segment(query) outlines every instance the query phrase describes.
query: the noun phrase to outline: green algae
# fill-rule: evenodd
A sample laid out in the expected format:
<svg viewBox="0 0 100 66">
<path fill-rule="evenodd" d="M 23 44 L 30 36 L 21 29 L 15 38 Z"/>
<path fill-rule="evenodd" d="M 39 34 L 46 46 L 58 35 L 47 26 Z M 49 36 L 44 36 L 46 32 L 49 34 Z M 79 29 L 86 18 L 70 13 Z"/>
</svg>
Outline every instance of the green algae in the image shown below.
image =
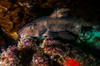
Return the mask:
<svg viewBox="0 0 100 66">
<path fill-rule="evenodd" d="M 78 36 L 79 40 L 78 40 L 81 44 L 81 42 L 85 42 L 87 44 L 91 44 L 91 46 L 100 47 L 100 31 L 98 31 L 93 29 L 89 31 L 83 31 L 82 33 L 78 34 Z"/>
</svg>

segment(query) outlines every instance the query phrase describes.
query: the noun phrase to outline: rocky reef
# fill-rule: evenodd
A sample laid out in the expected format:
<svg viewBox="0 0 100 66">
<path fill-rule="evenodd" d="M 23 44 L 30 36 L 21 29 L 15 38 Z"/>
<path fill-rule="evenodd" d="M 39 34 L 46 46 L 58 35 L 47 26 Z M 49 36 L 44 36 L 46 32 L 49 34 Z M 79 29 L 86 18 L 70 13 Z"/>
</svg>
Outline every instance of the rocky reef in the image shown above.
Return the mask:
<svg viewBox="0 0 100 66">
<path fill-rule="evenodd" d="M 15 45 L 8 45 L 8 48 L 6 49 L 2 49 L 2 53 L 0 55 L 0 65 L 3 66 L 99 66 L 100 64 L 100 60 L 99 55 L 98 53 L 100 52 L 99 39 L 99 32 L 95 26 L 93 28 L 93 24 L 86 24 L 79 22 L 76 21 L 70 17 L 69 16 L 69 9 L 63 8 L 60 9 L 52 14 L 50 16 L 37 19 L 27 24 L 21 28 L 18 32 L 18 33 L 20 37 L 18 41 Z M 99 27 L 98 25 L 97 27 Z M 95 55 L 94 53 L 95 51 Z"/>
<path fill-rule="evenodd" d="M 88 54 L 81 49 L 79 49 L 79 47 L 74 46 L 75 44 L 75 42 L 69 43 L 70 42 L 65 43 L 61 42 L 58 40 L 48 38 L 36 37 L 29 37 L 25 38 L 20 38 L 20 40 L 18 44 L 17 45 L 17 46 L 8 47 L 8 49 L 4 50 L 3 51 L 0 58 L 0 65 L 3 66 L 22 66 L 20 65 L 25 66 L 42 66 L 40 65 L 47 66 L 56 66 L 54 65 L 61 66 L 74 66 L 72 65 L 77 66 L 88 66 L 86 65 L 93 66 L 99 66 L 99 62 L 100 62 L 97 58 L 94 57 L 90 54 Z"/>
<path fill-rule="evenodd" d="M 7 34 L 13 36 L 18 37 L 17 33 L 16 32 L 18 29 L 22 27 L 25 23 L 30 21 L 30 20 L 34 19 L 34 18 L 36 15 L 34 11 L 36 10 L 37 12 L 37 7 L 35 7 L 33 3 L 35 2 L 31 0 L 32 1 L 25 0 L 27 1 L 19 0 L 1 0 L 0 3 L 0 25 Z"/>
<path fill-rule="evenodd" d="M 82 1 L 66 0 L 52 0 L 26 0 L 0 0 L 0 66 L 100 66 L 100 59 L 99 55 L 100 51 L 100 29 L 99 16 L 100 16 L 99 12 L 100 10 L 97 3 L 94 6 L 95 2 L 93 1 L 86 1 L 80 0 Z M 43 17 L 41 18 L 38 17 Z"/>
</svg>

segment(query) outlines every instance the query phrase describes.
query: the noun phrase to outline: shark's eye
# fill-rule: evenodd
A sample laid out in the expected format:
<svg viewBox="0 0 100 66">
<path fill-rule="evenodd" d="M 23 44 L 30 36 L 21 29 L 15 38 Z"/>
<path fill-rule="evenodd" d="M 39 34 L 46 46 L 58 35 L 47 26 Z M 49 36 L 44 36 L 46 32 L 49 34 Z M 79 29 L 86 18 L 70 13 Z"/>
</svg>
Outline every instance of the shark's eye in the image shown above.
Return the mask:
<svg viewBox="0 0 100 66">
<path fill-rule="evenodd" d="M 31 27 L 29 27 L 29 30 L 33 28 Z"/>
<path fill-rule="evenodd" d="M 33 26 L 31 26 L 30 25 L 29 30 L 33 29 Z"/>
</svg>

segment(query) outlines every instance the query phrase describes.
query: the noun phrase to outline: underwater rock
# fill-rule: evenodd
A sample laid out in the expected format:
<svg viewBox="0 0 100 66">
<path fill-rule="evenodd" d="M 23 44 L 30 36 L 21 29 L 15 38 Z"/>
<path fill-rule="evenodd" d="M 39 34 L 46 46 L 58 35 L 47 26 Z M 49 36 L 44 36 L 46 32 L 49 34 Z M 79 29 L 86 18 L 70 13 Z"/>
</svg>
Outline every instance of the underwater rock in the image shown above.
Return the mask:
<svg viewBox="0 0 100 66">
<path fill-rule="evenodd" d="M 35 9 L 37 12 L 37 7 L 39 6 L 35 7 L 35 4 L 32 3 L 36 3 L 34 1 L 30 0 L 31 1 L 25 0 L 26 1 L 18 0 L 0 0 L 0 26 L 2 26 L 2 27 L 7 34 L 11 36 L 18 37 L 17 33 L 15 32 L 20 28 L 27 22 L 28 22 L 36 16 Z"/>
<path fill-rule="evenodd" d="M 19 55 L 17 47 L 13 46 L 12 48 L 10 45 L 10 47 L 3 51 L 0 57 L 0 66 L 15 66 L 19 64 L 18 53 Z"/>
<path fill-rule="evenodd" d="M 32 63 L 31 61 L 31 66 L 50 66 L 50 62 L 49 58 L 44 55 L 41 53 L 35 53 L 33 56 Z"/>
<path fill-rule="evenodd" d="M 36 44 L 34 39 L 32 38 L 28 38 L 30 37 L 26 38 L 23 38 L 22 40 L 22 37 L 18 43 L 18 49 L 27 48 L 36 48 Z"/>
<path fill-rule="evenodd" d="M 33 42 L 33 44 L 34 46 L 35 41 L 32 41 L 31 38 L 31 37 L 27 39 L 26 37 L 23 41 L 23 39 L 24 38 L 19 38 L 22 39 L 20 42 L 23 46 L 21 47 L 23 48 L 17 46 L 17 47 L 15 46 L 9 47 L 1 53 L 0 58 L 0 65 L 2 66 L 6 65 L 9 66 L 13 65 L 14 66 L 22 66 L 20 65 L 27 66 L 33 66 L 37 65 L 35 66 L 39 65 L 42 66 L 40 65 L 51 66 L 65 66 L 65 65 L 61 63 L 67 62 L 65 63 L 70 62 L 67 64 L 75 64 L 75 62 L 79 62 L 80 63 L 84 66 L 89 65 L 89 66 L 93 65 L 94 66 L 98 65 L 99 66 L 100 64 L 99 65 L 100 59 L 99 61 L 96 57 L 95 59 L 91 54 L 84 53 L 86 52 L 73 45 L 73 43 L 63 43 L 58 40 L 50 39 L 51 38 L 46 38 L 41 42 L 37 42 L 36 45 L 40 44 L 38 45 L 40 46 L 37 46 L 38 49 L 34 50 L 35 49 L 31 49 L 33 48 L 31 47 L 36 48 L 33 46 L 31 46 Z M 68 59 L 72 60 L 70 61 L 66 60 Z M 27 42 L 29 43 L 27 46 Z M 25 45 L 26 43 L 26 47 L 24 47 Z M 37 41 L 39 39 L 38 37 Z M 41 40 L 41 37 L 40 38 Z"/>
</svg>

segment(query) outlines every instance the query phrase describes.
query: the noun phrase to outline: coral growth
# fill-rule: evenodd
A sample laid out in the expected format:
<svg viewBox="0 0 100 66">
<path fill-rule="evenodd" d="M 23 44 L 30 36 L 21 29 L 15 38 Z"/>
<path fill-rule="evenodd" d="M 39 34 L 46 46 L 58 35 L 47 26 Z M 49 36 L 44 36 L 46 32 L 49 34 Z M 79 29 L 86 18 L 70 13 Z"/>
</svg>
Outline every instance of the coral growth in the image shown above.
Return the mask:
<svg viewBox="0 0 100 66">
<path fill-rule="evenodd" d="M 14 46 L 10 47 L 2 52 L 1 54 L 0 61 L 0 65 L 3 66 L 7 65 L 8 66 L 12 66 L 10 65 L 16 66 L 20 65 L 29 66 L 55 66 L 55 65 L 60 66 L 67 66 L 65 65 L 72 66 L 85 66 L 89 65 L 90 66 L 94 65 L 95 66 L 96 64 L 97 66 L 100 61 L 95 58 L 89 54 L 86 53 L 82 50 L 75 46 L 74 45 L 73 43 L 63 43 L 57 40 L 52 39 L 48 38 L 44 38 L 46 39 L 40 37 L 40 39 L 38 36 L 38 39 L 30 37 L 26 37 L 28 38 L 20 38 L 20 40 L 17 47 Z M 45 39 L 41 42 L 36 42 L 36 40 L 39 41 L 41 39 Z"/>
<path fill-rule="evenodd" d="M 12 48 L 11 45 L 8 49 L 4 50 L 0 57 L 1 58 L 0 61 L 0 65 L 3 66 L 14 66 L 18 65 L 19 61 L 18 56 L 19 52 L 17 47 L 13 46 Z"/>
</svg>

